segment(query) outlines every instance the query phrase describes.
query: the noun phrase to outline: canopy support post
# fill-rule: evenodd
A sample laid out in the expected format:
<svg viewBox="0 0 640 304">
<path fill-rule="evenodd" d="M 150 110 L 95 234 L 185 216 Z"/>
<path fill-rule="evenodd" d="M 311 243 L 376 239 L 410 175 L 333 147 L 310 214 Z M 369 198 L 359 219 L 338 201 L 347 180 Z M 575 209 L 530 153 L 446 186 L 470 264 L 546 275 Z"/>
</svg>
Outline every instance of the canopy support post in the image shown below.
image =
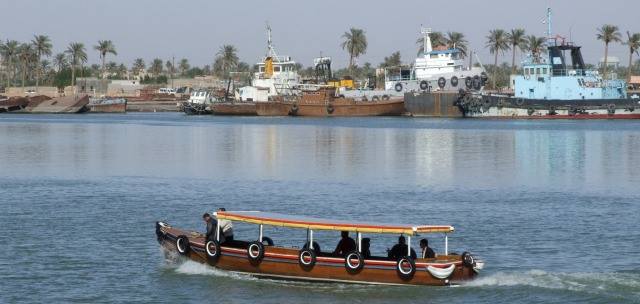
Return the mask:
<svg viewBox="0 0 640 304">
<path fill-rule="evenodd" d="M 220 242 L 220 226 L 219 221 L 217 221 L 216 226 L 216 241 L 219 242 Z"/>
<path fill-rule="evenodd" d="M 362 238 L 362 234 L 359 232 L 357 232 L 357 248 L 358 252 L 362 252 L 361 246 Z"/>
<path fill-rule="evenodd" d="M 263 239 L 263 226 L 261 223 L 259 226 L 259 242 L 262 243 Z"/>
<path fill-rule="evenodd" d="M 411 257 L 411 237 L 409 234 L 407 237 L 407 256 Z"/>
<path fill-rule="evenodd" d="M 309 234 L 309 248 L 313 250 L 314 249 L 313 246 L 313 230 L 310 229 L 308 230 Z"/>
<path fill-rule="evenodd" d="M 445 255 L 448 255 L 448 236 L 445 232 Z"/>
</svg>

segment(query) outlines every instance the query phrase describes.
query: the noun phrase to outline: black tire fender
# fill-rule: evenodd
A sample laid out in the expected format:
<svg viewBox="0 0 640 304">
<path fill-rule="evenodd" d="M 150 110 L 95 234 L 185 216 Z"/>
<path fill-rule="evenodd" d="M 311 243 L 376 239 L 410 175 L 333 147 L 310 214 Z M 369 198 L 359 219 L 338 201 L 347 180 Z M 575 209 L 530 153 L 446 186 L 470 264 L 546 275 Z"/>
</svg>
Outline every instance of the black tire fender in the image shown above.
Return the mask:
<svg viewBox="0 0 640 304">
<path fill-rule="evenodd" d="M 247 256 L 250 262 L 255 265 L 260 263 L 264 257 L 265 251 L 264 245 L 260 242 L 256 241 L 252 242 L 250 242 L 247 247 Z"/>
<path fill-rule="evenodd" d="M 423 90 L 423 91 L 428 89 L 429 87 L 429 85 L 427 81 L 426 80 L 422 80 L 419 85 L 421 90 Z"/>
<path fill-rule="evenodd" d="M 414 276 L 416 271 L 416 267 L 414 259 L 409 256 L 403 256 L 398 259 L 396 265 L 396 270 L 398 275 L 401 279 L 406 281 L 411 280 Z M 405 267 L 409 265 L 408 269 Z"/>
<path fill-rule="evenodd" d="M 363 255 L 360 252 L 356 251 L 352 251 L 345 255 L 344 262 L 346 270 L 350 273 L 356 273 L 362 270 L 363 269 L 365 264 Z M 355 258 L 356 262 L 354 263 L 353 259 L 354 260 Z"/>
<path fill-rule="evenodd" d="M 207 241 L 205 245 L 205 253 L 207 257 L 207 261 L 213 264 L 217 262 L 221 255 L 221 248 L 219 242 L 215 240 L 210 240 L 212 241 Z"/>
<path fill-rule="evenodd" d="M 442 90 L 446 85 L 446 79 L 444 77 L 440 77 L 438 80 L 438 85 Z"/>
<path fill-rule="evenodd" d="M 457 87 L 459 83 L 459 81 L 458 77 L 454 76 L 450 79 L 450 82 L 452 86 L 453 87 Z"/>
<path fill-rule="evenodd" d="M 183 255 L 187 255 L 191 250 L 191 248 L 188 237 L 184 235 L 181 235 L 176 238 L 175 245 L 177 250 L 179 254 Z"/>
<path fill-rule="evenodd" d="M 274 244 L 273 240 L 271 238 L 264 236 L 263 236 L 262 240 L 262 244 L 266 246 L 273 246 Z"/>
<path fill-rule="evenodd" d="M 462 261 L 464 266 L 471 267 L 473 267 L 475 264 L 475 260 L 472 254 L 468 252 L 463 252 L 463 254 L 461 256 Z"/>
<path fill-rule="evenodd" d="M 401 92 L 403 90 L 403 86 L 402 83 L 398 82 L 397 84 L 396 82 L 394 89 L 396 90 L 394 91 Z"/>
<path fill-rule="evenodd" d="M 310 271 L 315 265 L 317 261 L 317 257 L 316 253 L 314 249 L 313 249 L 304 248 L 299 251 L 298 260 L 299 264 L 301 268 L 307 271 Z"/>
</svg>

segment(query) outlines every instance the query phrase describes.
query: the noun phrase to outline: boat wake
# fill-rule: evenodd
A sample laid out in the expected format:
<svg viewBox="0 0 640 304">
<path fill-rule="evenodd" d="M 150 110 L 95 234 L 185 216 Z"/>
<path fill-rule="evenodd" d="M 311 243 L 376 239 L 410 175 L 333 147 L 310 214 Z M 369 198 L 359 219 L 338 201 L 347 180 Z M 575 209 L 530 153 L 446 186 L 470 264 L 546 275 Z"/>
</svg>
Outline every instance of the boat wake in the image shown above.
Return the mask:
<svg viewBox="0 0 640 304">
<path fill-rule="evenodd" d="M 483 277 L 481 276 L 475 280 L 463 284 L 464 287 L 493 287 L 528 286 L 537 288 L 552 289 L 558 289 L 582 292 L 597 293 L 627 293 L 640 295 L 640 274 L 631 272 L 595 273 L 555 273 L 538 270 L 531 270 L 522 273 L 500 272 Z"/>
</svg>

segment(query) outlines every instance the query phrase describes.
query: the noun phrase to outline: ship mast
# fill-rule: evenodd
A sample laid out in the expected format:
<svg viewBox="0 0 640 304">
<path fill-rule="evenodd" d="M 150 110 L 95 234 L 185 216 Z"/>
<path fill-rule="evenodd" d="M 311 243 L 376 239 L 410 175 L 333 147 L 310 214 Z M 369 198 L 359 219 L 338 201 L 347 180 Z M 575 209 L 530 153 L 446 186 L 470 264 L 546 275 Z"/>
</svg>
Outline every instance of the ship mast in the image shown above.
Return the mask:
<svg viewBox="0 0 640 304">
<path fill-rule="evenodd" d="M 431 29 L 429 28 L 421 28 L 421 32 L 423 35 L 423 51 L 425 54 L 430 52 L 433 50 L 431 40 L 429 34 L 431 33 Z"/>
<path fill-rule="evenodd" d="M 267 42 L 268 48 L 266 57 L 273 57 L 271 58 L 275 61 L 279 61 L 277 54 L 274 47 L 273 48 L 272 39 L 272 31 L 270 26 L 267 22 L 267 32 L 268 40 Z"/>
<path fill-rule="evenodd" d="M 548 25 L 547 35 L 549 44 L 551 45 L 552 41 L 552 39 L 555 45 L 555 40 L 552 36 L 552 9 L 549 7 L 548 6 L 547 13 L 547 27 Z"/>
</svg>

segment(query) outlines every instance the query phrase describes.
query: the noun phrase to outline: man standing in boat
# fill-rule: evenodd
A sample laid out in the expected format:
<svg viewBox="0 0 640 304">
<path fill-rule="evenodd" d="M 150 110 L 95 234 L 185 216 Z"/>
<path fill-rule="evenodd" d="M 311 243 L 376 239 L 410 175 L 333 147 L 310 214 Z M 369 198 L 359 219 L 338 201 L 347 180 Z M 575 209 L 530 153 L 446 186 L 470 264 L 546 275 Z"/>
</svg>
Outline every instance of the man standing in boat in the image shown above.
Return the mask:
<svg viewBox="0 0 640 304">
<path fill-rule="evenodd" d="M 233 225 L 231 221 L 225 219 L 217 220 L 217 224 L 221 227 L 219 227 L 221 236 L 220 239 L 220 243 L 231 242 L 234 240 L 233 229 Z M 227 210 L 223 208 L 220 208 L 217 210 L 223 212 Z"/>
<path fill-rule="evenodd" d="M 216 239 L 216 231 L 218 223 L 216 219 L 212 217 L 209 213 L 204 213 L 203 216 L 203 220 L 205 221 L 206 225 L 206 232 L 205 237 L 206 241 L 212 241 Z"/>
</svg>

